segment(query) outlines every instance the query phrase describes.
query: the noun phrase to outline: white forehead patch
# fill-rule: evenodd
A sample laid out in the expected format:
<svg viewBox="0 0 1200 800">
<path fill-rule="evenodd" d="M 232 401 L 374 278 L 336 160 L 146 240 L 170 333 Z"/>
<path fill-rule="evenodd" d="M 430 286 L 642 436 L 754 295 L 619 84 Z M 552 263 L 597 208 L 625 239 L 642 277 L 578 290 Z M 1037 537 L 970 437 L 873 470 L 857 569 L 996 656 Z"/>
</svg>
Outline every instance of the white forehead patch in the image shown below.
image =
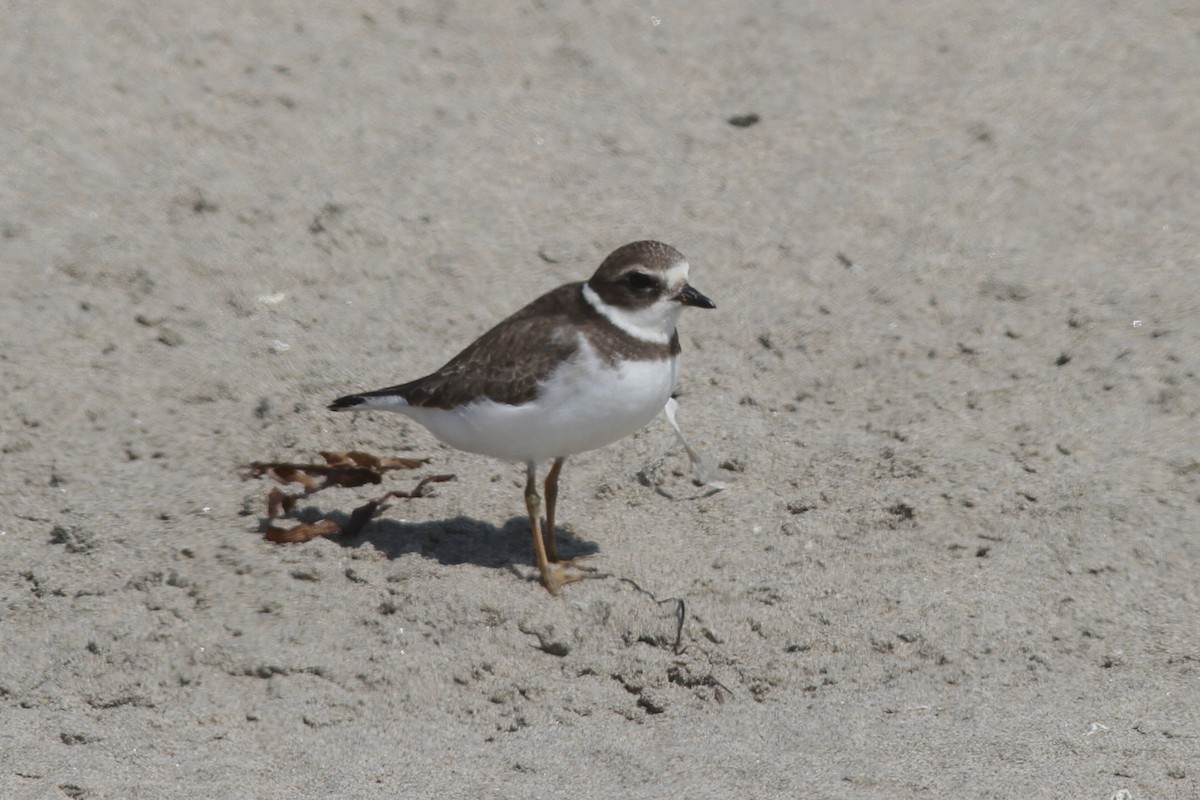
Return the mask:
<svg viewBox="0 0 1200 800">
<path fill-rule="evenodd" d="M 689 273 L 689 265 L 687 261 L 681 261 L 668 268 L 665 272 L 665 279 L 668 287 L 673 290 L 679 289 L 687 282 Z"/>
</svg>

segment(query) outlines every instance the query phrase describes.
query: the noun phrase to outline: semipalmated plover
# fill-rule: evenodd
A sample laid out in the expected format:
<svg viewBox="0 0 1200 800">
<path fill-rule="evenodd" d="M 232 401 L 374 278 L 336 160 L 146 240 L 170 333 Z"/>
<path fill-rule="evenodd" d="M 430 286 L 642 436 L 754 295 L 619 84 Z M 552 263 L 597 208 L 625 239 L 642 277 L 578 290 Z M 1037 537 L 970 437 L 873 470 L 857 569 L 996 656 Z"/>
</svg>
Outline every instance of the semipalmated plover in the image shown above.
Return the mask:
<svg viewBox="0 0 1200 800">
<path fill-rule="evenodd" d="M 680 344 L 675 325 L 684 307 L 715 308 L 715 303 L 688 284 L 689 263 L 676 249 L 657 241 L 638 241 L 612 251 L 588 281 L 567 284 L 545 294 L 489 330 L 435 372 L 406 384 L 340 397 L 328 407 L 335 411 L 387 410 L 402 413 L 426 427 L 439 440 L 458 449 L 526 465 L 525 501 L 532 531 L 536 563 L 543 585 L 552 593 L 579 576 L 562 572 L 554 539 L 558 477 L 566 457 L 604 446 L 641 429 L 665 408 L 678 382 Z M 546 524 L 542 533 L 536 472 L 538 462 L 554 459 L 545 481 Z"/>
</svg>

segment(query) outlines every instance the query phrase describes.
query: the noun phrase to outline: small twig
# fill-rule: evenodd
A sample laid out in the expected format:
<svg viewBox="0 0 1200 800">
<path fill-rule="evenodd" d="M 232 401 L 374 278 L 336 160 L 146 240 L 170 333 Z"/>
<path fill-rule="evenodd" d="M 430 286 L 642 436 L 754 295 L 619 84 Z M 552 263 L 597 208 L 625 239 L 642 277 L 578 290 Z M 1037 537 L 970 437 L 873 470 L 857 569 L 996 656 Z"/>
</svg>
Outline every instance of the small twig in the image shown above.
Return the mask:
<svg viewBox="0 0 1200 800">
<path fill-rule="evenodd" d="M 682 633 L 686 617 L 686 602 L 681 598 L 669 598 L 661 600 L 652 592 L 643 588 L 633 579 L 619 576 L 618 580 L 628 584 L 640 593 L 648 597 L 661 607 L 668 603 L 676 603 L 675 615 L 676 619 L 675 641 L 672 646 L 672 652 L 676 655 L 682 654 Z"/>
</svg>

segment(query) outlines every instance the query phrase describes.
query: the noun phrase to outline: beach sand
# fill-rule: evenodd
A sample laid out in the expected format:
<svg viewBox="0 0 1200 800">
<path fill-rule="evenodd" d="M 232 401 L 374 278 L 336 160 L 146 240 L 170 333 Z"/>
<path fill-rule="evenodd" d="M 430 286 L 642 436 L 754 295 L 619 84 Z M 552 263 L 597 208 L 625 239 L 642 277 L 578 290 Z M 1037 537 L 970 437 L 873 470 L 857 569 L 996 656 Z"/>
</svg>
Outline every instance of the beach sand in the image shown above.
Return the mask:
<svg viewBox="0 0 1200 800">
<path fill-rule="evenodd" d="M 366 3 L 13 4 L 0 27 L 0 640 L 0 796 L 7 798 L 777 798 L 1194 798 L 1200 795 L 1200 228 L 1200 17 L 1189 4 L 737 3 Z M 589 275 L 608 251 L 635 238 L 663 239 L 689 256 L 693 281 L 719 308 L 683 316 L 680 421 L 691 442 L 733 486 L 716 494 L 697 486 L 666 422 L 566 464 L 559 507 L 564 547 L 601 575 L 551 596 L 536 583 L 517 467 L 450 450 L 400 416 L 329 414 L 332 397 L 419 377 L 540 292 Z M 269 481 L 241 479 L 249 461 L 308 461 L 349 449 L 432 460 L 374 486 L 325 490 L 302 502 L 302 518 L 345 517 L 368 499 L 442 472 L 457 479 L 388 508 L 359 535 L 282 546 L 263 539 Z"/>
</svg>

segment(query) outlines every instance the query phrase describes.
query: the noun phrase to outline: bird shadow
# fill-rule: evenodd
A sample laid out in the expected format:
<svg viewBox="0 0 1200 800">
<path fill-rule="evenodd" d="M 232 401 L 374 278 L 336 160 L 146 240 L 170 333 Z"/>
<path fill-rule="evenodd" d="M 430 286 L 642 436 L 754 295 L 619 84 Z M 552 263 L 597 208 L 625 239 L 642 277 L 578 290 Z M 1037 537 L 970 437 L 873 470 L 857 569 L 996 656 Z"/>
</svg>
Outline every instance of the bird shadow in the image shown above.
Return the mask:
<svg viewBox="0 0 1200 800">
<path fill-rule="evenodd" d="M 534 560 L 530 526 L 528 516 L 513 516 L 500 527 L 485 521 L 462 515 L 450 518 L 409 523 L 383 517 L 372 519 L 358 534 L 327 537 L 344 548 L 353 549 L 369 544 L 391 560 L 414 552 L 444 565 L 471 564 L 496 569 L 532 564 Z M 558 526 L 556 537 L 560 558 L 569 559 L 593 555 L 600 550 L 596 542 L 581 538 L 568 527 Z M 349 524 L 350 515 L 337 511 L 327 514 L 314 506 L 298 509 L 295 516 L 302 520 L 330 519 L 344 527 Z"/>
</svg>

